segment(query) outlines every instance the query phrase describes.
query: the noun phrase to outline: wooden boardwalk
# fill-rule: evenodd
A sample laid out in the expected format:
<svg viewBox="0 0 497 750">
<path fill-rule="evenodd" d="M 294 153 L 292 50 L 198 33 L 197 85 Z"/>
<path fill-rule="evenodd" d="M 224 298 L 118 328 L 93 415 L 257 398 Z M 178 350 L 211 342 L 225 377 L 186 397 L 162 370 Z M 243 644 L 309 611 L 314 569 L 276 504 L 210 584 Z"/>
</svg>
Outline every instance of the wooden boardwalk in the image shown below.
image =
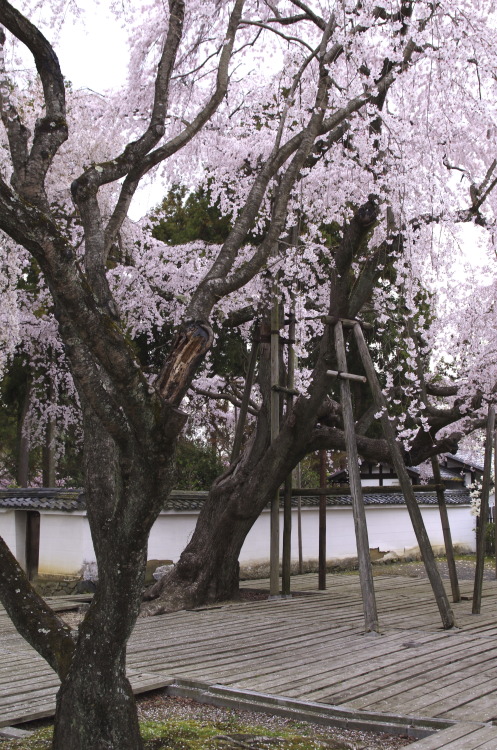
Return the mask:
<svg viewBox="0 0 497 750">
<path fill-rule="evenodd" d="M 136 693 L 180 681 L 203 685 L 214 694 L 217 688 L 272 696 L 273 701 L 289 700 L 314 706 L 321 704 L 341 710 L 350 719 L 357 717 L 367 723 L 367 717 L 403 717 L 407 725 L 418 720 L 448 727 L 411 745 L 414 750 L 497 750 L 497 667 L 497 582 L 485 581 L 481 616 L 471 615 L 471 582 L 461 582 L 462 593 L 469 598 L 454 606 L 458 628 L 452 631 L 441 630 L 438 612 L 428 583 L 424 579 L 385 576 L 375 577 L 382 636 L 364 635 L 358 577 L 349 575 L 329 576 L 327 592 L 317 592 L 317 576 L 308 575 L 292 578 L 293 590 L 308 591 L 309 595 L 286 600 L 245 602 L 139 620 L 130 641 L 128 663 L 131 680 Z M 52 714 L 58 680 L 42 659 L 17 635 L 4 612 L 0 614 L 0 727 Z M 244 582 L 245 587 L 264 587 L 268 581 Z"/>
</svg>

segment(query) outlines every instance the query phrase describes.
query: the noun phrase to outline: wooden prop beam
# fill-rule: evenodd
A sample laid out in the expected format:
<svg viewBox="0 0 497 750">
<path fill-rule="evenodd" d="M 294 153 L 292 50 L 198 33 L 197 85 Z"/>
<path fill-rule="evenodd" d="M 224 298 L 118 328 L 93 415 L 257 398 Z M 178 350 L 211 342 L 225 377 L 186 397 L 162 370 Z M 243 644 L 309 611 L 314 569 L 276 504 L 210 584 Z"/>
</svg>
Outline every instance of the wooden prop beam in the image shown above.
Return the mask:
<svg viewBox="0 0 497 750">
<path fill-rule="evenodd" d="M 443 629 L 449 629 L 455 626 L 455 620 L 437 565 L 421 513 L 415 498 L 411 482 L 407 473 L 401 450 L 388 414 L 387 402 L 382 391 L 375 370 L 374 365 L 364 338 L 360 325 L 355 325 L 354 330 L 359 352 L 367 375 L 377 409 L 382 412 L 381 421 L 385 437 L 388 442 L 393 462 L 406 503 L 425 567 L 433 590 L 442 621 Z"/>
<path fill-rule="evenodd" d="M 431 462 L 434 479 L 436 483 L 436 489 L 437 499 L 443 534 L 447 562 L 453 602 L 456 603 L 460 601 L 461 597 L 454 555 L 454 552 L 446 502 L 445 497 L 445 487 L 442 481 L 439 463 L 437 457 L 432 457 Z"/>
<path fill-rule="evenodd" d="M 303 574 L 303 551 L 302 528 L 302 507 L 301 496 L 298 494 L 301 490 L 301 466 L 300 461 L 296 468 L 296 488 L 292 488 L 292 496 L 296 495 L 298 496 L 297 505 L 297 520 L 298 542 L 298 556 L 299 574 Z"/>
<path fill-rule="evenodd" d="M 326 374 L 329 376 L 333 376 L 341 379 L 354 381 L 366 383 L 368 379 L 364 376 L 353 374 L 347 372 L 331 370 L 327 370 Z"/>
<path fill-rule="evenodd" d="M 374 329 L 373 325 L 365 322 L 358 319 L 345 319 L 327 315 L 329 316 L 322 316 L 321 321 L 327 324 L 334 325 L 338 322 L 341 322 L 344 328 L 353 328 L 357 323 L 365 330 L 369 331 Z"/>
<path fill-rule="evenodd" d="M 318 590 L 326 590 L 326 500 L 326 495 L 321 495 L 319 501 L 319 524 L 318 547 Z M 319 450 L 320 472 L 320 485 L 321 489 L 325 489 L 327 484 L 326 469 L 326 450 Z"/>
<path fill-rule="evenodd" d="M 442 480 L 438 458 L 432 455 L 431 460 L 433 475 L 436 486 L 436 493 L 443 534 L 445 550 L 453 601 L 455 603 L 459 602 L 461 598 L 456 567 L 451 533 L 445 496 L 445 487 Z M 418 379 L 420 383 L 422 399 L 425 406 L 428 407 L 428 397 L 425 380 L 421 357 L 417 343 L 417 339 L 412 319 L 407 319 L 407 330 L 416 347 L 416 359 Z"/>
<path fill-rule="evenodd" d="M 280 554 L 279 509 L 279 490 L 277 490 L 271 502 L 270 521 L 270 587 L 269 598 L 280 598 L 280 576 L 279 572 Z M 271 312 L 271 384 L 279 387 L 279 301 L 277 293 L 273 289 L 273 304 Z M 280 394 L 272 388 L 271 395 L 271 439 L 272 443 L 278 437 L 280 429 Z"/>
<path fill-rule="evenodd" d="M 487 423 L 485 449 L 484 467 L 481 496 L 479 523 L 477 537 L 476 564 L 473 598 L 472 614 L 480 614 L 481 604 L 485 555 L 486 527 L 487 523 L 490 480 L 492 457 L 492 442 L 495 423 L 495 410 L 494 406 L 489 406 Z"/>
<path fill-rule="evenodd" d="M 378 632 L 379 628 L 367 529 L 365 510 L 360 475 L 351 393 L 348 379 L 342 378 L 340 382 L 341 401 L 344 424 L 349 476 L 358 558 L 360 580 L 364 613 L 366 632 Z M 347 364 L 342 324 L 339 320 L 334 327 L 335 343 L 338 365 L 342 373 L 347 373 Z"/>
<path fill-rule="evenodd" d="M 494 543 L 495 565 L 495 577 L 497 580 L 497 430 L 494 433 L 494 506 L 493 510 L 494 532 Z"/>
<path fill-rule="evenodd" d="M 292 523 L 292 491 L 293 481 L 291 471 L 285 480 L 284 499 L 283 522 L 282 568 L 282 595 L 287 598 L 291 596 L 290 586 L 291 570 L 291 545 Z M 293 396 L 299 394 L 294 388 L 295 366 L 295 352 L 293 344 L 295 340 L 295 313 L 293 308 L 290 313 L 288 324 L 289 325 L 288 338 L 288 355 L 287 388 L 283 389 L 286 396 L 286 416 L 291 411 L 293 404 Z"/>
</svg>

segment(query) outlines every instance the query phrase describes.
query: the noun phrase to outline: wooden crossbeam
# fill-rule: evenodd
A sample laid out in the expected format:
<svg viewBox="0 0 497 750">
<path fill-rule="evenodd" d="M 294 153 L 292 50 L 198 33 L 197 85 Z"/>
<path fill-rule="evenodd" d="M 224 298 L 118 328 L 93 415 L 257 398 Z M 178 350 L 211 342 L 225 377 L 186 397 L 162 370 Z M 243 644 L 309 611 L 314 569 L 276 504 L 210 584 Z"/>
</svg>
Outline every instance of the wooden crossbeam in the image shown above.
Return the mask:
<svg viewBox="0 0 497 750">
<path fill-rule="evenodd" d="M 366 383 L 368 379 L 364 376 L 363 376 L 341 371 L 327 370 L 326 373 L 328 376 L 332 376 L 340 379 L 349 380 Z"/>
</svg>

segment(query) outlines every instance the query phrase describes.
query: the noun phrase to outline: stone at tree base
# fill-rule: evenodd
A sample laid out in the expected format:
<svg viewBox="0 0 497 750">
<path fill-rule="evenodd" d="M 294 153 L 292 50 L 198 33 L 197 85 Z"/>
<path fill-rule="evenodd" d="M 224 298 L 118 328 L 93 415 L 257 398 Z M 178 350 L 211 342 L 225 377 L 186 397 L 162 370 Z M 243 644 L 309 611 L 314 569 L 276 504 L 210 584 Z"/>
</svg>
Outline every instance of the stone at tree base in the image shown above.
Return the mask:
<svg viewBox="0 0 497 750">
<path fill-rule="evenodd" d="M 173 564 L 167 564 L 169 565 L 164 565 L 157 567 L 153 574 L 153 578 L 157 581 L 158 580 L 168 573 L 169 571 L 173 566 Z"/>
<path fill-rule="evenodd" d="M 145 578 L 144 582 L 146 586 L 152 585 L 157 579 L 154 578 L 154 573 L 156 569 L 162 566 L 170 566 L 174 564 L 172 560 L 168 559 L 152 559 L 147 561 L 146 567 Z"/>
</svg>

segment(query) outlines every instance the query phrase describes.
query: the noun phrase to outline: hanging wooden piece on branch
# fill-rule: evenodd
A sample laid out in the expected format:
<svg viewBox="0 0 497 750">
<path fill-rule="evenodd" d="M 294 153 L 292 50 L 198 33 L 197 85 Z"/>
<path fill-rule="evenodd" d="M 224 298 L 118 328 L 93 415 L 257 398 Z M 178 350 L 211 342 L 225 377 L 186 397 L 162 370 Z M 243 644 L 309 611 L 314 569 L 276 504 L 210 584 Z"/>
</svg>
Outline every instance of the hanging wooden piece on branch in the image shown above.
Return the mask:
<svg viewBox="0 0 497 750">
<path fill-rule="evenodd" d="M 489 502 L 490 479 L 492 458 L 492 442 L 495 423 L 495 410 L 494 406 L 489 406 L 487 423 L 485 449 L 484 468 L 481 494 L 479 520 L 477 536 L 476 565 L 473 597 L 472 614 L 480 614 L 485 556 L 486 536 L 486 531 Z"/>
<path fill-rule="evenodd" d="M 442 621 L 443 629 L 449 629 L 455 626 L 454 617 L 436 562 L 420 510 L 417 504 L 412 485 L 406 470 L 400 445 L 397 441 L 396 435 L 388 414 L 388 409 L 386 399 L 381 389 L 370 353 L 361 330 L 361 326 L 357 323 L 354 327 L 354 331 L 359 351 L 372 392 L 375 405 L 381 415 L 382 428 L 389 447 L 393 462 L 405 500 L 429 580 L 433 590 Z"/>
<path fill-rule="evenodd" d="M 350 487 L 357 547 L 360 580 L 365 621 L 366 632 L 378 632 L 379 627 L 370 555 L 365 511 L 360 474 L 351 393 L 348 378 L 340 378 L 340 389 L 347 455 Z M 342 324 L 339 320 L 334 327 L 335 343 L 338 366 L 342 373 L 347 373 L 347 364 Z"/>
</svg>

